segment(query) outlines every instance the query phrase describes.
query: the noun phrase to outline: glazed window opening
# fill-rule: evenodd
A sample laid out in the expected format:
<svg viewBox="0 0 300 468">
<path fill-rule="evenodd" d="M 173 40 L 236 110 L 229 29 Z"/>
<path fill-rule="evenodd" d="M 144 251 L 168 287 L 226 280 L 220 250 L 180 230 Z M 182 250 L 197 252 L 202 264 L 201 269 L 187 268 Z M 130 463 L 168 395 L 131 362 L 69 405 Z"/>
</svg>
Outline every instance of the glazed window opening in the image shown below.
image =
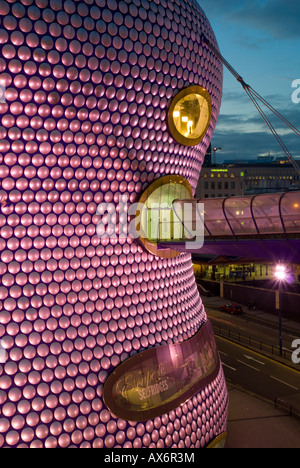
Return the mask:
<svg viewBox="0 0 300 468">
<path fill-rule="evenodd" d="M 212 112 L 212 103 L 210 95 L 206 89 L 200 86 L 191 86 L 179 92 L 174 98 L 171 103 L 168 114 L 168 122 L 169 130 L 172 136 L 177 142 L 186 146 L 196 146 L 202 141 L 208 129 L 210 123 Z"/>
</svg>

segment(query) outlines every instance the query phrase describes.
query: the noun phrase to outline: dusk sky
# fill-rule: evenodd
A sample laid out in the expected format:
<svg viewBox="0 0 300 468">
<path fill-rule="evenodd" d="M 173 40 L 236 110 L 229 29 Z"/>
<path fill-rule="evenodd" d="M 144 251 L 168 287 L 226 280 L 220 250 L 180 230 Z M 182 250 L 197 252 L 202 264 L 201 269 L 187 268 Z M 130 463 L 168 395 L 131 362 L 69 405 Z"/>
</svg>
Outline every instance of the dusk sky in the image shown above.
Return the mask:
<svg viewBox="0 0 300 468">
<path fill-rule="evenodd" d="M 198 0 L 212 25 L 222 54 L 252 88 L 260 94 L 295 126 L 300 130 L 300 102 L 297 104 L 292 101 L 292 94 L 297 90 L 291 87 L 294 80 L 300 80 L 300 4 L 299 0 L 236 0 Z M 272 135 L 242 87 L 228 71 L 224 69 L 223 101 L 219 120 L 212 142 L 213 146 L 222 146 L 222 152 L 217 152 L 217 162 L 221 163 L 225 159 L 251 159 L 270 154 L 275 157 L 285 156 L 278 143 Z M 295 158 L 300 158 L 300 138 L 290 131 L 275 117 L 272 122 L 288 149 Z M 272 115 L 264 108 L 269 118 Z"/>
</svg>

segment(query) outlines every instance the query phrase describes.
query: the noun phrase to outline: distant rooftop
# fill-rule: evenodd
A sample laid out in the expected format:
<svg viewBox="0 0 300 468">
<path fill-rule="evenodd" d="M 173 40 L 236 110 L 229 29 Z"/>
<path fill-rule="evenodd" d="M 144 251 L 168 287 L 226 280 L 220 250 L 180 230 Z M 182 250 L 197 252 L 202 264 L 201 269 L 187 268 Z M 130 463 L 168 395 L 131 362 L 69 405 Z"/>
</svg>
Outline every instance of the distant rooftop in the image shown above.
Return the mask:
<svg viewBox="0 0 300 468">
<path fill-rule="evenodd" d="M 275 158 L 271 156 L 268 156 L 264 157 L 259 157 L 256 159 L 244 160 L 246 159 L 239 159 L 225 160 L 222 165 L 241 166 L 264 166 L 268 165 L 277 166 L 287 165 L 288 166 L 292 166 L 292 165 L 288 159 L 286 158 L 281 157 Z M 296 162 L 300 167 L 300 160 L 296 160 Z"/>
</svg>

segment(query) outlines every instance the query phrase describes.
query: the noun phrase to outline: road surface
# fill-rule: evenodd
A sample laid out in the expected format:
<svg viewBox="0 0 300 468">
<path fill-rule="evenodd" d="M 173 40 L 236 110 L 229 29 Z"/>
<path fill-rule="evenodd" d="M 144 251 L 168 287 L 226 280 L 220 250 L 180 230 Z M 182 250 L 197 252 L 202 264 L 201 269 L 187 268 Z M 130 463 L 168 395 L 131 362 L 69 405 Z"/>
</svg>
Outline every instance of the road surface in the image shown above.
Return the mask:
<svg viewBox="0 0 300 468">
<path fill-rule="evenodd" d="M 226 304 L 226 299 L 225 301 L 218 298 L 203 298 L 208 316 L 214 326 L 220 326 L 222 330 L 231 330 L 234 334 L 239 334 L 244 337 L 250 337 L 266 345 L 277 347 L 279 347 L 279 327 L 277 317 L 269 315 L 270 322 L 266 320 L 264 315 L 259 313 L 260 312 L 249 314 L 246 311 L 243 315 L 237 316 L 233 316 L 219 311 L 219 306 Z M 300 324 L 298 324 L 298 329 L 292 329 L 288 322 L 283 321 L 283 348 L 290 353 L 292 350 L 292 344 L 295 340 L 300 339 Z"/>
<path fill-rule="evenodd" d="M 217 342 L 227 382 L 233 384 L 262 397 L 272 401 L 276 398 L 283 400 L 288 404 L 294 406 L 300 410 L 300 372 L 286 366 L 220 337 L 216 337 Z"/>
</svg>

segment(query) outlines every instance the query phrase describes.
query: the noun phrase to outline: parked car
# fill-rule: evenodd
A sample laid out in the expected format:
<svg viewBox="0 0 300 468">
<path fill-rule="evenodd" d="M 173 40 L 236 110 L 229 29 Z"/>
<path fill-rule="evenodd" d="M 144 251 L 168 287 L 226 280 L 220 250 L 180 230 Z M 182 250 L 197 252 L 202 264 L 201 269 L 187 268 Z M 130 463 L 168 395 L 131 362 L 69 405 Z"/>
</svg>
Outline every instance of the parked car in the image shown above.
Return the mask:
<svg viewBox="0 0 300 468">
<path fill-rule="evenodd" d="M 243 310 L 241 306 L 234 304 L 230 304 L 222 306 L 218 309 L 222 312 L 225 312 L 230 314 L 233 315 L 239 315 L 243 313 Z"/>
</svg>

